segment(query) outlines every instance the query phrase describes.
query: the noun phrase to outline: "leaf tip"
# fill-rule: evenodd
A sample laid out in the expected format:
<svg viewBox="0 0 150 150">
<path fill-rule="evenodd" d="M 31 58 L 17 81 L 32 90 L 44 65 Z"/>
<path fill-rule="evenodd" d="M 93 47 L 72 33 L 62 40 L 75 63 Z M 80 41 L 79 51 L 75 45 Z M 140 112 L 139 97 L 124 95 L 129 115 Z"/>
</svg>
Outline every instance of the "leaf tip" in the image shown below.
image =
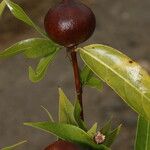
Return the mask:
<svg viewBox="0 0 150 150">
<path fill-rule="evenodd" d="M 24 126 L 31 126 L 31 123 L 27 122 L 23 123 Z"/>
</svg>

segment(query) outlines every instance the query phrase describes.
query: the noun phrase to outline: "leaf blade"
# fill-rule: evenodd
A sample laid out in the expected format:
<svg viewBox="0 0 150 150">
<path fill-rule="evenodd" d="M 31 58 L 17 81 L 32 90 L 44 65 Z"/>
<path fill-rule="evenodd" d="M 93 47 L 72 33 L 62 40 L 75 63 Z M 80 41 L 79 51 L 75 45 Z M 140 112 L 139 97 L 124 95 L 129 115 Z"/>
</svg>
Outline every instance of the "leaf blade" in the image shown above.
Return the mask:
<svg viewBox="0 0 150 150">
<path fill-rule="evenodd" d="M 94 143 L 92 139 L 88 136 L 88 134 L 79 128 L 75 126 L 61 123 L 54 123 L 44 122 L 41 122 L 37 123 L 24 123 L 24 125 L 30 126 L 53 134 L 64 140 L 65 140 L 76 143 L 81 144 L 85 144 L 91 147 L 94 147 L 95 149 L 104 150 L 108 150 L 108 148 L 106 146 L 102 145 L 98 145 Z"/>
<path fill-rule="evenodd" d="M 74 112 L 74 108 L 73 106 L 62 90 L 62 89 L 59 88 L 59 121 L 60 123 L 64 123 L 69 124 L 76 125 L 76 124 L 73 113 Z"/>
<path fill-rule="evenodd" d="M 91 77 L 87 82 L 85 85 L 86 85 L 93 88 L 98 89 L 100 92 L 103 88 L 103 84 L 101 80 L 96 78 L 97 77 Z"/>
<path fill-rule="evenodd" d="M 101 133 L 105 135 L 107 135 L 110 131 L 111 133 L 112 120 L 111 118 L 110 120 L 106 122 L 102 128 L 100 130 Z"/>
<path fill-rule="evenodd" d="M 75 103 L 74 110 L 74 116 L 75 120 L 80 128 L 84 130 L 85 131 L 87 131 L 87 128 L 85 123 L 81 118 L 81 113 L 82 109 L 81 111 L 81 106 L 79 102 L 79 101 L 78 99 Z"/>
<path fill-rule="evenodd" d="M 7 48 L 4 50 L 0 52 L 0 58 L 8 58 L 16 55 L 22 53 L 24 53 L 27 58 L 38 58 L 47 56 L 47 55 L 52 53 L 57 49 L 59 48 L 54 44 L 49 41 L 49 40 L 42 38 L 30 38 L 32 39 L 27 39 L 16 43 L 8 48 Z"/>
<path fill-rule="evenodd" d="M 44 78 L 46 74 L 46 72 L 48 68 L 49 64 L 51 64 L 55 57 L 58 51 L 58 48 L 57 50 L 48 56 L 42 58 L 37 66 L 36 70 L 34 71 L 30 65 L 29 70 L 29 78 L 31 81 L 36 83 L 37 82 L 38 82 Z"/>
<path fill-rule="evenodd" d="M 5 0 L 5 2 L 12 14 L 18 19 L 22 21 L 32 27 L 37 31 L 44 37 L 48 39 L 48 38 L 44 32 L 31 20 L 20 6 L 10 0 Z"/>
<path fill-rule="evenodd" d="M 80 70 L 80 75 L 81 81 L 83 85 L 87 83 L 88 80 L 92 77 L 93 73 L 90 68 L 85 65 L 81 71 Z"/>
<path fill-rule="evenodd" d="M 150 148 L 150 122 L 144 119 L 143 117 L 139 116 L 138 119 L 137 128 L 137 132 L 136 137 L 134 150 L 149 150 Z"/>
<path fill-rule="evenodd" d="M 91 138 L 95 138 L 94 137 L 96 133 L 98 124 L 96 122 L 90 129 L 89 131 L 88 129 L 88 133 L 87 131 L 88 135 L 90 135 Z"/>
<path fill-rule="evenodd" d="M 120 52 L 110 47 L 98 44 L 87 46 L 85 47 L 80 49 L 80 54 L 83 60 L 94 73 L 111 87 L 128 105 L 134 110 L 141 115 L 150 120 L 150 93 L 150 77 L 146 71 L 141 68 L 141 66 L 134 62 L 129 58 Z"/>
<path fill-rule="evenodd" d="M 0 3 L 0 17 L 1 17 L 6 6 L 6 4 L 4 0 Z"/>
<path fill-rule="evenodd" d="M 88 86 L 92 88 L 95 88 L 101 91 L 103 87 L 103 84 L 101 80 L 95 77 L 93 72 L 92 71 L 86 64 L 80 72 L 80 79 L 83 87 L 84 86 Z"/>
<path fill-rule="evenodd" d="M 103 144 L 109 147 L 112 145 L 118 135 L 119 135 L 121 128 L 122 125 L 119 125 L 118 127 L 106 135 L 106 139 Z"/>
</svg>

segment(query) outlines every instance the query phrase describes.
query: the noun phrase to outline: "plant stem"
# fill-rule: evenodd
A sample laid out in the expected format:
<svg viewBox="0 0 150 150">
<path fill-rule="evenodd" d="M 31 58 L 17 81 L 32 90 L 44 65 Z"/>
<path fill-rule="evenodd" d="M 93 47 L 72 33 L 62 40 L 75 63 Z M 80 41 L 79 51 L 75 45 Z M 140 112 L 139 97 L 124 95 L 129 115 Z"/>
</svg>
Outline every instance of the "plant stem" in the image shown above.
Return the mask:
<svg viewBox="0 0 150 150">
<path fill-rule="evenodd" d="M 82 94 L 82 84 L 80 80 L 80 75 L 78 63 L 77 58 L 77 52 L 75 51 L 75 47 L 70 47 L 72 48 L 68 48 L 68 52 L 70 53 L 71 57 L 72 64 L 74 73 L 75 86 L 76 90 L 76 94 L 80 104 L 81 108 L 81 114 L 80 115 L 82 120 L 84 120 L 83 109 Z"/>
</svg>

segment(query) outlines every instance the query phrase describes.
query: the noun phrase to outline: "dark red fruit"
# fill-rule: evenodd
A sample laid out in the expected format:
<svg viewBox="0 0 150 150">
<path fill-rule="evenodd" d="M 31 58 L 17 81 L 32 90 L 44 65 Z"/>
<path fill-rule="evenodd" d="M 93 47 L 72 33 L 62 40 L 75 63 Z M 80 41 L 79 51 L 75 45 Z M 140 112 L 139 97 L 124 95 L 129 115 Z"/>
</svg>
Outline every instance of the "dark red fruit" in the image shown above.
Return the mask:
<svg viewBox="0 0 150 150">
<path fill-rule="evenodd" d="M 53 143 L 43 150 L 79 150 L 76 145 L 73 144 L 69 142 L 60 140 L 58 141 L 57 141 Z"/>
<path fill-rule="evenodd" d="M 45 29 L 50 38 L 57 43 L 66 47 L 76 46 L 77 45 L 85 41 L 91 36 L 95 29 L 95 23 L 96 25 L 95 17 L 93 13 L 90 8 L 89 8 L 77 0 L 63 0 L 63 1 L 53 8 L 49 10 L 45 18 L 44 25 L 45 25 Z"/>
</svg>

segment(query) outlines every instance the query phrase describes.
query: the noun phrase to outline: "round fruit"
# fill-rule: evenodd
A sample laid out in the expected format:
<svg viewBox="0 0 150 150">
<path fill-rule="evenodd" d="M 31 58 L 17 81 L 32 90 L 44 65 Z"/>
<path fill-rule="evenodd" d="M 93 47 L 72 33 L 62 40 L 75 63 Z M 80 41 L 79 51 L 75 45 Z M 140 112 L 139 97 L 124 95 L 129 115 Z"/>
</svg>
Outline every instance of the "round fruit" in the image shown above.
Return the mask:
<svg viewBox="0 0 150 150">
<path fill-rule="evenodd" d="M 91 36 L 95 29 L 96 19 L 95 21 L 95 16 L 91 10 L 91 9 L 86 6 L 77 0 L 63 0 L 63 1 L 53 8 L 49 10 L 46 16 L 45 17 L 44 23 L 45 29 L 50 38 L 57 43 L 66 47 L 70 47 L 75 46 L 85 41 Z"/>
<path fill-rule="evenodd" d="M 57 141 L 53 143 L 43 150 L 79 150 L 76 145 L 73 144 L 69 142 L 60 140 L 58 141 Z"/>
</svg>

